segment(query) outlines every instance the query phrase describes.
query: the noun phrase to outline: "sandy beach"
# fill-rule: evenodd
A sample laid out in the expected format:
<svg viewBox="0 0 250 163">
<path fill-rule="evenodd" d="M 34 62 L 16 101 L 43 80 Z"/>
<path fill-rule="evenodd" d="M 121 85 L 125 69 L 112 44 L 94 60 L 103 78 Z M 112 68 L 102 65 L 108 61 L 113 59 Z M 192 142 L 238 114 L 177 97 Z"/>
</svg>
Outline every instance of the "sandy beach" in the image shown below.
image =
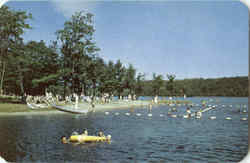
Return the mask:
<svg viewBox="0 0 250 163">
<path fill-rule="evenodd" d="M 132 107 L 134 108 L 142 106 L 148 106 L 150 103 L 150 101 L 141 101 L 137 100 L 139 101 L 114 101 L 110 103 L 104 104 L 96 104 L 95 107 L 95 111 L 106 111 L 119 109 L 123 109 Z M 15 112 L 0 112 L 0 116 L 16 116 L 35 115 L 44 115 L 63 114 L 72 114 L 70 113 L 65 112 L 52 108 L 54 109 L 48 110 L 50 109 L 43 109 L 31 110 Z M 91 105 L 88 103 L 79 103 L 78 105 L 78 109 L 91 109 Z M 63 106 L 69 108 L 74 108 L 74 105 L 67 104 Z"/>
</svg>

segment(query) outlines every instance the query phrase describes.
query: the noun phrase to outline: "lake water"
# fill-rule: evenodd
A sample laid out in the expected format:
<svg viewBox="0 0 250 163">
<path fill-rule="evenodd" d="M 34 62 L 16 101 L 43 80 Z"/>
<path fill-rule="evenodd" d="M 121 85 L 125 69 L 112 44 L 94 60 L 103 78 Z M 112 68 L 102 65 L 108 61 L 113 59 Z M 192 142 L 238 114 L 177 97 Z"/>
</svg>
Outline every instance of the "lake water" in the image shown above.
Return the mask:
<svg viewBox="0 0 250 163">
<path fill-rule="evenodd" d="M 217 105 L 217 108 L 204 113 L 201 119 L 185 119 L 178 116 L 174 118 L 167 115 L 169 106 L 161 106 L 153 107 L 151 113 L 147 107 L 132 109 L 134 108 L 109 111 L 109 114 L 102 112 L 86 115 L 63 114 L 57 115 L 48 115 L 4 116 L 0 116 L 0 155 L 8 161 L 25 162 L 125 162 L 195 162 L 238 162 L 246 155 L 248 147 L 248 121 L 241 120 L 241 118 L 248 118 L 248 113 L 239 113 L 238 110 L 248 110 L 248 98 L 224 98 L 219 98 L 190 98 L 186 98 L 196 104 L 201 104 L 201 100 L 207 100 L 209 105 Z M 112 143 L 107 143 L 85 144 L 86 145 L 61 144 L 60 137 L 64 135 L 69 137 L 74 130 L 81 133 L 87 128 L 90 135 L 96 135 L 98 131 L 102 130 L 106 134 L 112 134 Z M 178 110 L 173 114 L 183 115 L 187 106 L 175 106 Z M 192 106 L 191 111 L 199 110 L 202 106 Z M 212 116 L 216 116 L 215 121 L 208 118 Z M 231 120 L 226 120 L 225 117 L 231 117 Z M 149 112 L 153 116 L 148 116 Z M 139 112 L 142 116 L 137 116 Z"/>
</svg>

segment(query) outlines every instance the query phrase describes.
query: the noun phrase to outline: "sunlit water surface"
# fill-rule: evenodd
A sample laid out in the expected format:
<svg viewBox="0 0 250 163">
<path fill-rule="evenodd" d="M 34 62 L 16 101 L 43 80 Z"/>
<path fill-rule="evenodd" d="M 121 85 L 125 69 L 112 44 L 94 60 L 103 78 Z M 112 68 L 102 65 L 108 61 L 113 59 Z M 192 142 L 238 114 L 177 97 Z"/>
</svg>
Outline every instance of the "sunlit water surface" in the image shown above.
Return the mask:
<svg viewBox="0 0 250 163">
<path fill-rule="evenodd" d="M 174 118 L 167 115 L 169 106 L 154 106 L 151 111 L 146 107 L 109 111 L 109 114 L 101 112 L 85 115 L 64 114 L 54 115 L 0 116 L 0 155 L 9 161 L 24 162 L 162 162 L 238 162 L 246 155 L 248 147 L 248 121 L 241 120 L 241 118 L 248 118 L 248 113 L 239 113 L 238 110 L 248 110 L 248 98 L 224 98 L 219 98 L 192 98 L 186 98 L 196 104 L 201 104 L 201 100 L 208 100 L 210 105 L 218 105 L 216 109 L 204 113 L 201 119 L 185 119 L 179 116 Z M 61 144 L 60 137 L 64 135 L 69 137 L 74 130 L 82 134 L 84 129 L 88 129 L 89 134 L 96 135 L 98 131 L 102 130 L 106 134 L 112 134 L 112 141 L 110 144 L 106 143 L 88 144 L 83 145 L 65 144 Z M 174 114 L 181 115 L 185 112 L 186 106 L 174 106 L 178 109 Z M 194 111 L 201 108 L 201 106 L 195 106 L 190 109 Z M 208 118 L 212 116 L 216 116 L 215 121 Z M 226 120 L 225 117 L 231 117 L 231 120 Z M 153 116 L 148 116 L 149 112 Z"/>
</svg>

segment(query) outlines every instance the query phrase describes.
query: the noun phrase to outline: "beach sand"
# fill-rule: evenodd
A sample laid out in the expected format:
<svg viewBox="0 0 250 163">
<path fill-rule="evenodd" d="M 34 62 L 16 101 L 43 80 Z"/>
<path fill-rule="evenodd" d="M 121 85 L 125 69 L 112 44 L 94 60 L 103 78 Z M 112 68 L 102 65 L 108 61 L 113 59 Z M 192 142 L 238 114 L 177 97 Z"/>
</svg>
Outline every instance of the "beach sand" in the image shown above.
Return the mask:
<svg viewBox="0 0 250 163">
<path fill-rule="evenodd" d="M 113 102 L 105 104 L 96 104 L 95 107 L 95 111 L 97 112 L 104 111 L 108 111 L 120 109 L 131 108 L 135 108 L 143 106 L 146 106 L 150 104 L 150 101 L 113 101 Z M 38 115 L 44 115 L 63 114 L 72 114 L 62 111 L 53 109 L 49 110 L 48 109 L 44 110 L 43 109 L 33 110 L 18 112 L 0 112 L 0 116 L 15 116 Z M 78 105 L 78 109 L 91 109 L 91 105 L 87 103 L 79 103 Z M 64 107 L 70 108 L 74 108 L 74 105 L 71 105 L 67 104 L 69 105 L 64 105 Z"/>
</svg>

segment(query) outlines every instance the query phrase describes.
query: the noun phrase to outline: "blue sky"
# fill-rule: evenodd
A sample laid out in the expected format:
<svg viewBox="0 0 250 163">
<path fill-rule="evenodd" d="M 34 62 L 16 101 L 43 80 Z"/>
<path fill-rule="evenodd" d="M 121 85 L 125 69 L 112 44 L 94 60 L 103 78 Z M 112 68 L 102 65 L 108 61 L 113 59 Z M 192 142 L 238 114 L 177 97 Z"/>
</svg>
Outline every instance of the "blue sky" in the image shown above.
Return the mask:
<svg viewBox="0 0 250 163">
<path fill-rule="evenodd" d="M 102 50 L 98 53 L 106 60 L 115 60 L 119 59 L 126 65 L 131 62 L 138 71 L 146 73 L 148 79 L 151 78 L 153 72 L 166 76 L 166 73 L 175 74 L 178 79 L 191 78 L 212 78 L 248 75 L 248 8 L 239 2 L 233 1 L 203 2 L 195 1 L 191 2 L 185 1 L 181 2 L 165 1 L 152 2 L 126 1 L 119 2 L 109 1 L 103 1 L 87 2 L 84 0 L 53 0 L 49 1 L 11 1 L 6 4 L 13 9 L 18 10 L 24 10 L 33 14 L 33 18 L 30 22 L 33 29 L 26 32 L 24 36 L 25 40 L 44 40 L 49 43 L 52 40 L 56 40 L 55 31 L 63 28 L 63 24 L 75 11 L 86 10 L 94 14 L 95 38 L 97 45 Z"/>
</svg>

